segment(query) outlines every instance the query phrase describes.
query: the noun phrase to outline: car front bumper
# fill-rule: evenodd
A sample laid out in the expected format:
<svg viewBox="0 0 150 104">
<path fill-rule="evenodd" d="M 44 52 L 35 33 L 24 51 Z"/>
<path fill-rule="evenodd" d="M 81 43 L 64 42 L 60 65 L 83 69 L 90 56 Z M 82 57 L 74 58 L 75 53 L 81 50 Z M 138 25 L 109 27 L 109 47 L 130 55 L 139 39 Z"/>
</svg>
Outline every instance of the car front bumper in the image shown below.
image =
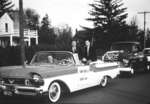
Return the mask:
<svg viewBox="0 0 150 104">
<path fill-rule="evenodd" d="M 43 88 L 37 87 L 39 88 L 35 87 L 24 86 L 10 85 L 0 85 L 0 92 L 4 95 L 10 96 L 15 95 L 21 95 L 34 96 L 43 95 L 44 93 L 45 92 L 41 89 Z"/>
<path fill-rule="evenodd" d="M 130 67 L 121 67 L 119 68 L 120 72 L 131 72 L 132 70 L 132 68 Z"/>
<path fill-rule="evenodd" d="M 150 63 L 150 56 L 147 56 L 147 62 Z"/>
</svg>

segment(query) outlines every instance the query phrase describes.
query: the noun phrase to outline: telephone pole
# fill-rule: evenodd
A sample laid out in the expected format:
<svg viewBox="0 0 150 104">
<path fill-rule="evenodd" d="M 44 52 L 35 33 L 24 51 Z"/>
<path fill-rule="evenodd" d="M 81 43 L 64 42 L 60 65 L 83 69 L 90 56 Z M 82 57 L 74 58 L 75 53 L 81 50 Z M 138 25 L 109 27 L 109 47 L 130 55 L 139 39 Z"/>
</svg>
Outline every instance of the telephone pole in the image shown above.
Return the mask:
<svg viewBox="0 0 150 104">
<path fill-rule="evenodd" d="M 24 27 L 23 23 L 24 25 L 23 20 L 24 20 L 23 17 L 23 0 L 19 0 L 19 28 L 20 38 L 21 52 L 21 62 L 23 67 L 25 68 L 25 49 L 24 36 Z"/>
<path fill-rule="evenodd" d="M 150 13 L 149 11 L 146 11 L 142 12 L 138 12 L 138 14 L 143 14 L 144 16 L 144 48 L 146 48 L 146 14 Z"/>
</svg>

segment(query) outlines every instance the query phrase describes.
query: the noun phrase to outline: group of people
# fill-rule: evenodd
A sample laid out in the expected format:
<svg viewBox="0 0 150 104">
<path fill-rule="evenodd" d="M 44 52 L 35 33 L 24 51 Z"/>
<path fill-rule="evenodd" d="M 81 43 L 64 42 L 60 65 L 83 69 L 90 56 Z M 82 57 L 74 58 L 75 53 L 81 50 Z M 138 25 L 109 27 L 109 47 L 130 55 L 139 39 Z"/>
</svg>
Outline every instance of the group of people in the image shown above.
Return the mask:
<svg viewBox="0 0 150 104">
<path fill-rule="evenodd" d="M 91 44 L 89 40 L 86 40 L 84 45 L 82 46 L 78 46 L 76 41 L 74 39 L 72 42 L 72 46 L 70 51 L 74 53 L 77 53 L 79 57 L 79 59 L 86 61 L 95 61 L 96 59 L 96 53 L 95 48 L 91 46 Z"/>
</svg>

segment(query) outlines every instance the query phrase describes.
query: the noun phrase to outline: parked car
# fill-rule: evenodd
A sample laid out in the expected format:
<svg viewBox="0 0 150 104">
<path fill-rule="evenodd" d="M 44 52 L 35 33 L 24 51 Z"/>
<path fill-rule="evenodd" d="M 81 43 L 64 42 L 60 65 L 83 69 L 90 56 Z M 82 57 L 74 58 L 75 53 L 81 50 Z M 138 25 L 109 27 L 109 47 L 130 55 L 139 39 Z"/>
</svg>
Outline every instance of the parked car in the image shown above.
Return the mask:
<svg viewBox="0 0 150 104">
<path fill-rule="evenodd" d="M 132 67 L 134 70 L 134 71 L 138 71 L 143 70 L 146 72 L 148 71 L 147 68 L 147 64 L 146 66 L 147 59 L 144 55 L 142 50 L 141 45 L 139 42 L 134 42 L 127 41 L 123 42 L 117 42 L 112 44 L 111 49 L 112 50 L 123 50 L 122 56 L 123 55 L 122 59 L 123 61 L 124 57 L 129 60 L 127 61 L 129 62 L 128 65 Z"/>
<path fill-rule="evenodd" d="M 77 54 L 74 54 L 70 52 L 64 51 L 41 51 L 43 52 L 38 52 L 34 55 L 30 65 L 28 65 L 24 68 L 20 66 L 16 66 L 0 67 L 0 89 L 2 94 L 5 95 L 25 95 L 29 96 L 44 95 L 48 95 L 48 100 L 51 104 L 52 103 L 60 102 L 62 97 L 65 93 L 70 92 L 70 93 L 94 86 L 95 86 L 99 85 L 103 87 L 107 86 L 108 78 L 114 78 L 119 74 L 118 65 L 118 64 L 114 62 L 112 63 L 100 62 L 98 61 L 92 62 L 88 65 L 85 65 L 81 63 L 79 59 Z"/>
<path fill-rule="evenodd" d="M 142 51 L 142 50 L 141 46 L 139 42 L 124 41 L 120 42 L 116 42 L 111 45 L 110 49 L 111 50 L 105 53 L 115 53 L 115 56 L 112 57 L 115 57 L 115 60 L 121 62 L 122 67 L 125 67 L 122 69 L 127 69 L 127 71 L 128 72 L 131 72 L 129 73 L 133 74 L 136 72 L 134 71 L 139 71 L 144 69 L 144 71 L 148 71 L 146 61 L 147 63 L 147 59 L 144 55 Z M 124 71 L 126 72 L 125 70 L 121 70 L 121 72 L 125 72 Z M 131 69 L 129 70 L 128 69 L 129 67 Z"/>
<path fill-rule="evenodd" d="M 150 48 L 144 48 L 143 52 L 145 57 L 147 58 L 147 69 L 150 70 Z"/>
<path fill-rule="evenodd" d="M 124 73 L 125 72 L 130 74 L 128 75 L 133 75 L 134 73 L 134 71 L 132 67 L 130 66 L 129 66 L 128 62 L 129 64 L 129 60 L 125 58 L 121 61 L 119 60 L 120 54 L 124 54 L 123 53 L 122 51 L 108 51 L 102 56 L 102 60 L 105 62 L 118 62 L 119 66 L 120 73 Z"/>
</svg>

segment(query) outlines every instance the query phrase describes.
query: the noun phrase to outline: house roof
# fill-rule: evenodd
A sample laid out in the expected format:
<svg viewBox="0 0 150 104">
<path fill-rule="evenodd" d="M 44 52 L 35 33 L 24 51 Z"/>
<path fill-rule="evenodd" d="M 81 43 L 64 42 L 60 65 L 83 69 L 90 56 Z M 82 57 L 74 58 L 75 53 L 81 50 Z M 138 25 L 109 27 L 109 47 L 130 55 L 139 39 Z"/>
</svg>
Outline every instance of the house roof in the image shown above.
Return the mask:
<svg viewBox="0 0 150 104">
<path fill-rule="evenodd" d="M 0 13 L 0 19 L 4 14 L 6 13 Z"/>
<path fill-rule="evenodd" d="M 1 18 L 6 14 L 8 13 L 3 13 L 5 14 L 0 14 L 0 18 Z"/>
<path fill-rule="evenodd" d="M 4 15 L 0 15 L 0 19 L 2 16 Z"/>
<path fill-rule="evenodd" d="M 14 12 L 6 13 L 2 14 L 4 15 L 0 15 L 0 19 L 5 15 L 7 14 L 13 22 L 14 26 L 14 29 L 18 29 L 19 27 L 19 16 L 18 12 L 12 11 Z"/>
</svg>

